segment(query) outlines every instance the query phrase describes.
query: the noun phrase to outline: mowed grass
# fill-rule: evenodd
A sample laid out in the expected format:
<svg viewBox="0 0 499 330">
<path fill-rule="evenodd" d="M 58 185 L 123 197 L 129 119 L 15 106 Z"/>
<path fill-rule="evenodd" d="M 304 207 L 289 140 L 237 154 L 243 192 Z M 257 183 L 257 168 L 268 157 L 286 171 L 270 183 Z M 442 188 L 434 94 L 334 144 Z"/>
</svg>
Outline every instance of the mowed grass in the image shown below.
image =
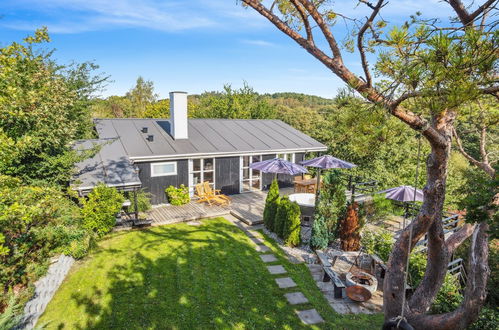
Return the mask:
<svg viewBox="0 0 499 330">
<path fill-rule="evenodd" d="M 201 226 L 192 226 L 184 223 L 151 228 L 146 230 L 114 233 L 100 243 L 97 249 L 74 267 L 48 306 L 38 323 L 50 329 L 216 329 L 290 329 L 313 328 L 348 329 L 378 329 L 382 322 L 382 315 L 357 315 L 343 316 L 335 313 L 317 288 L 306 266 L 291 264 L 285 259 L 282 251 L 271 241 L 266 238 L 266 243 L 280 260 L 272 264 L 282 264 L 299 286 L 294 289 L 280 290 L 273 279 L 280 276 L 270 274 L 256 252 L 253 244 L 243 232 L 224 218 L 203 220 Z M 316 308 L 327 322 L 317 327 L 304 326 L 299 320 L 294 310 Z M 299 290 L 304 293 L 311 303 L 295 306 L 288 305 L 283 293 Z"/>
</svg>

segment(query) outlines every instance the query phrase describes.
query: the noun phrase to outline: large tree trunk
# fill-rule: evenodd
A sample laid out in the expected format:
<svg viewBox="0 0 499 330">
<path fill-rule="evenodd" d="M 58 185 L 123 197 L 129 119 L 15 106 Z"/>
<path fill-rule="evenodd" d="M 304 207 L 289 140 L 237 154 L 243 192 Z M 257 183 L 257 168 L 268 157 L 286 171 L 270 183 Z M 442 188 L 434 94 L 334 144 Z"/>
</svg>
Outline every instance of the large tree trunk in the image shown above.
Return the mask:
<svg viewBox="0 0 499 330">
<path fill-rule="evenodd" d="M 404 278 L 407 256 L 421 238 L 426 234 L 428 239 L 428 250 L 427 265 L 423 279 L 409 301 L 405 303 L 404 315 L 415 329 L 462 329 L 478 316 L 479 310 L 485 299 L 485 285 L 488 273 L 480 268 L 487 267 L 488 246 L 484 224 L 475 227 L 468 224 L 446 241 L 442 221 L 442 214 L 445 197 L 446 181 L 451 145 L 452 122 L 454 117 L 452 113 L 446 113 L 434 121 L 435 128 L 444 136 L 447 142 L 444 146 L 430 142 L 431 152 L 427 159 L 427 182 L 424 190 L 424 201 L 417 217 L 401 234 L 396 243 L 389 260 L 389 266 L 384 282 L 384 300 L 385 320 L 401 315 L 404 298 Z M 439 290 L 443 283 L 447 270 L 447 266 L 456 247 L 469 236 L 473 232 L 473 245 L 470 253 L 472 262 L 464 301 L 460 308 L 451 313 L 436 315 L 426 315 Z M 409 247 L 409 234 L 411 226 L 413 230 L 411 244 Z"/>
<path fill-rule="evenodd" d="M 422 284 L 431 276 L 431 283 L 424 293 L 416 291 L 415 297 L 422 295 L 428 300 L 432 301 L 436 292 L 441 285 L 445 274 L 448 257 L 446 251 L 442 248 L 444 241 L 441 219 L 445 194 L 445 187 L 448 162 L 450 154 L 450 142 L 445 146 L 432 146 L 432 150 L 427 159 L 427 183 L 424 189 L 424 201 L 417 217 L 399 236 L 388 262 L 388 269 L 384 282 L 384 300 L 385 318 L 389 319 L 400 315 L 403 302 L 404 289 L 404 277 L 407 255 L 421 238 L 428 232 L 428 265 Z M 409 233 L 411 225 L 413 230 L 411 247 L 409 247 Z"/>
</svg>

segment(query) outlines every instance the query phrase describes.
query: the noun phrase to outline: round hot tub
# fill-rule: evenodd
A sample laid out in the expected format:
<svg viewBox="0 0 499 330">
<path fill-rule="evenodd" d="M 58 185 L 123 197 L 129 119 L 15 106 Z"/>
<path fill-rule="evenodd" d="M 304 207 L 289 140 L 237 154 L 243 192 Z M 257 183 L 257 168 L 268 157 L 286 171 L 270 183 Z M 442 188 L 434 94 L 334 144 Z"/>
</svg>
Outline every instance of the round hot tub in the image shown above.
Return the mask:
<svg viewBox="0 0 499 330">
<path fill-rule="evenodd" d="M 312 218 L 314 213 L 315 205 L 315 194 L 309 193 L 295 193 L 289 195 L 289 201 L 295 202 L 299 205 L 301 210 L 301 214 L 302 224 L 306 226 L 311 224 Z"/>
</svg>

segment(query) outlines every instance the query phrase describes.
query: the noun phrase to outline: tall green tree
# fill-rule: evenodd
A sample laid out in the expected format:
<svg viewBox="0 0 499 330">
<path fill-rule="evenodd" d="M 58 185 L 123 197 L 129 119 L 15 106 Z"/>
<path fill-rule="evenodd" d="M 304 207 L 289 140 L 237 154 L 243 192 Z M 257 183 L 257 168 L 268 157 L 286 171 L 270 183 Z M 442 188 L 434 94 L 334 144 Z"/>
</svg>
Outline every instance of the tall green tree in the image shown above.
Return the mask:
<svg viewBox="0 0 499 330">
<path fill-rule="evenodd" d="M 446 184 L 452 137 L 459 108 L 463 104 L 475 101 L 483 95 L 499 95 L 497 79 L 499 34 L 494 23 L 488 22 L 489 14 L 495 7 L 496 0 L 485 0 L 479 4 L 464 5 L 461 0 L 447 0 L 454 16 L 447 24 L 435 19 L 422 19 L 416 14 L 401 26 L 390 26 L 381 14 L 387 5 L 387 0 L 359 1 L 370 13 L 357 16 L 346 15 L 331 1 L 291 0 L 278 0 L 269 5 L 259 0 L 242 0 L 243 4 L 254 9 L 318 60 L 329 70 L 368 101 L 385 109 L 387 113 L 422 135 L 430 146 L 426 170 L 427 183 L 424 192 L 424 202 L 418 215 L 400 235 L 390 256 L 389 267 L 384 283 L 384 311 L 386 320 L 402 315 L 413 325 L 422 328 L 450 328 L 463 329 L 475 320 L 484 301 L 487 278 L 488 218 L 477 224 L 468 224 L 445 240 L 441 219 L 445 198 Z M 471 235 L 472 241 L 470 252 L 475 263 L 470 266 L 463 302 L 455 311 L 446 314 L 427 315 L 429 308 L 443 283 L 451 255 L 460 244 Z M 428 234 L 429 250 L 425 275 L 411 298 L 406 300 L 404 288 L 407 259 L 416 242 Z M 363 76 L 355 73 L 344 60 L 344 51 L 358 54 Z M 352 26 L 344 36 L 334 26 L 337 21 L 346 17 Z M 378 59 L 374 68 L 368 63 L 368 54 L 373 52 Z M 377 84 L 373 77 L 375 72 L 382 81 Z M 345 40 L 342 46 L 338 40 Z"/>
<path fill-rule="evenodd" d="M 57 65 L 52 58 L 52 52 L 37 51 L 36 46 L 50 40 L 46 29 L 40 29 L 32 36 L 25 38 L 23 43 L 15 42 L 0 49 L 0 156 L 0 174 L 9 175 L 22 178 L 26 182 L 43 181 L 61 183 L 68 182 L 74 164 L 79 158 L 71 149 L 71 141 L 91 136 L 91 120 L 88 105 L 93 92 L 106 78 L 91 75 L 96 66 L 89 64 L 66 66 Z"/>
<path fill-rule="evenodd" d="M 152 81 L 146 80 L 145 81 L 143 77 L 139 76 L 136 81 L 135 86 L 126 93 L 125 97 L 131 102 L 134 116 L 140 118 L 144 117 L 144 113 L 146 112 L 146 108 L 157 100 L 157 94 L 154 93 L 154 85 Z"/>
</svg>

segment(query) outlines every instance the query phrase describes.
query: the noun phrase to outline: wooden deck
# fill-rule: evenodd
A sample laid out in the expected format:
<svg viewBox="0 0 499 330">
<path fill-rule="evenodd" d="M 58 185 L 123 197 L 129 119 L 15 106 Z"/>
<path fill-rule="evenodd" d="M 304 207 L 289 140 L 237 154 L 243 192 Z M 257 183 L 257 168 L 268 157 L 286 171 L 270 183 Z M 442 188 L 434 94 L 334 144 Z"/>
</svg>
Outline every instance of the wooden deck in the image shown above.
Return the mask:
<svg viewBox="0 0 499 330">
<path fill-rule="evenodd" d="M 230 206 L 210 206 L 205 203 L 198 203 L 193 201 L 185 205 L 180 206 L 166 205 L 154 207 L 151 211 L 148 212 L 149 216 L 153 221 L 153 226 L 179 222 L 188 221 L 204 218 L 216 217 L 231 214 L 249 225 L 257 225 L 263 223 L 263 212 L 267 191 L 256 191 L 254 192 L 232 195 L 231 194 L 232 202 Z M 282 188 L 281 195 L 293 193 L 293 188 Z"/>
</svg>

